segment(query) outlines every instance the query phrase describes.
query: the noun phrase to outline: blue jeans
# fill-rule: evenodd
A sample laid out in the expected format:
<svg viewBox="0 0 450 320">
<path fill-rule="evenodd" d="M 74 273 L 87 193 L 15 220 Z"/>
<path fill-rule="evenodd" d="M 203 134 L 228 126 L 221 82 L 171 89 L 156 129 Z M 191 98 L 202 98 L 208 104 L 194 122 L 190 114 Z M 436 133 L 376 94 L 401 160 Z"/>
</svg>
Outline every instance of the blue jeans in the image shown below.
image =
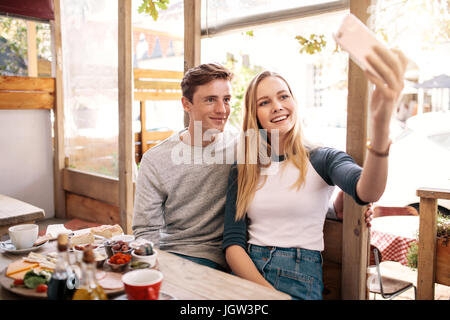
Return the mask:
<svg viewBox="0 0 450 320">
<path fill-rule="evenodd" d="M 170 252 L 173 254 L 199 264 L 216 269 L 222 271 L 228 271 L 219 264 L 215 262 L 205 258 L 201 258 L 197 257 L 189 256 L 173 252 Z"/>
<path fill-rule="evenodd" d="M 296 300 L 321 300 L 323 288 L 322 271 L 322 257 L 320 251 L 316 251 L 298 248 L 265 247 L 249 244 L 248 247 L 248 253 L 255 264 L 257 268 L 267 281 L 273 285 L 278 290 L 286 293 Z"/>
</svg>

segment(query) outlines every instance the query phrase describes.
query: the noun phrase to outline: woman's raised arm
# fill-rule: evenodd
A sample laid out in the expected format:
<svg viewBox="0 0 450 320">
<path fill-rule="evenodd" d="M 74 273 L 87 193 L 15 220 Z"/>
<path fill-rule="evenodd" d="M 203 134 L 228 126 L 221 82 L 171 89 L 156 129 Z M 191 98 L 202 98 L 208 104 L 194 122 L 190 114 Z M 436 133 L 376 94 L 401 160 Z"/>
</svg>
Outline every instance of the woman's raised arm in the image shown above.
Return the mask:
<svg viewBox="0 0 450 320">
<path fill-rule="evenodd" d="M 397 50 L 389 50 L 376 46 L 373 53 L 367 57 L 368 61 L 377 72 L 381 75 L 382 80 L 367 71 L 365 73 L 368 79 L 376 85 L 375 89 L 372 94 L 369 115 L 370 141 L 368 145 L 368 150 L 361 175 L 357 185 L 357 193 L 360 199 L 366 202 L 376 202 L 382 195 L 385 189 L 387 179 L 388 167 L 388 158 L 390 143 L 389 134 L 389 130 L 392 114 L 404 85 L 404 75 L 407 64 L 407 59 L 401 51 Z"/>
</svg>

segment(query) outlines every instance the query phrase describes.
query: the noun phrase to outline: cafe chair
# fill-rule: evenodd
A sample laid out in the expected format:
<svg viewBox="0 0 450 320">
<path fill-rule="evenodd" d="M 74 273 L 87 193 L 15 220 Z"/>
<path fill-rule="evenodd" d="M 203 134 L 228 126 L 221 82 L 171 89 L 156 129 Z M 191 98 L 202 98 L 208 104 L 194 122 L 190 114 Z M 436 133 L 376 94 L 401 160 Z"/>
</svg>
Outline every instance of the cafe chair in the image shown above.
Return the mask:
<svg viewBox="0 0 450 320">
<path fill-rule="evenodd" d="M 382 276 L 380 270 L 381 253 L 376 247 L 371 245 L 371 255 L 373 259 L 375 266 L 376 273 L 370 273 L 367 280 L 367 284 L 369 291 L 375 295 L 375 299 L 377 294 L 381 295 L 385 299 L 391 299 L 412 288 L 414 288 L 414 299 L 416 299 L 417 291 L 416 293 L 416 288 L 413 283 L 405 281 L 384 276 Z M 373 265 L 371 262 L 371 268 Z"/>
<path fill-rule="evenodd" d="M 392 207 L 378 206 L 373 209 L 374 213 L 373 214 L 373 218 L 381 217 L 386 216 L 418 216 L 419 214 L 417 210 L 413 207 L 412 206 L 398 207 Z"/>
</svg>

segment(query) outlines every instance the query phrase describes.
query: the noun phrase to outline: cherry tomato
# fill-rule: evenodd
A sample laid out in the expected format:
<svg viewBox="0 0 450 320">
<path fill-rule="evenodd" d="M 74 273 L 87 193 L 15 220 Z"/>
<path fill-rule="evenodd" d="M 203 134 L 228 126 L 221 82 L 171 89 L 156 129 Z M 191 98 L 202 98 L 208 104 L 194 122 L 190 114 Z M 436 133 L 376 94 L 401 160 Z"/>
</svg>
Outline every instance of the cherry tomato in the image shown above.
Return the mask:
<svg viewBox="0 0 450 320">
<path fill-rule="evenodd" d="M 14 286 L 19 286 L 24 285 L 24 280 L 22 279 L 15 279 L 13 283 Z"/>
<path fill-rule="evenodd" d="M 48 286 L 45 284 L 41 284 L 37 286 L 36 289 L 37 292 L 42 293 L 47 292 Z"/>
</svg>

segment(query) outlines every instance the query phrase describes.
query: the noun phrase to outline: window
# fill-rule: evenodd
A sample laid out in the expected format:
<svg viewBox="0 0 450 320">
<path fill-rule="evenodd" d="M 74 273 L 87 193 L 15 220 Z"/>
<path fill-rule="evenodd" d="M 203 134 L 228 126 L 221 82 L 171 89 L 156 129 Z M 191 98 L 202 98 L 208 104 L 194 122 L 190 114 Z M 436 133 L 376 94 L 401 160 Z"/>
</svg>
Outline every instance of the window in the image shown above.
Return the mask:
<svg viewBox="0 0 450 320">
<path fill-rule="evenodd" d="M 118 45 L 117 33 L 118 17 L 117 1 L 99 0 L 83 0 L 79 1 L 63 0 L 61 4 L 61 21 L 64 88 L 65 128 L 65 152 L 69 160 L 69 167 L 80 170 L 114 177 L 118 176 Z"/>
<path fill-rule="evenodd" d="M 202 39 L 202 62 L 216 61 L 225 64 L 234 71 L 235 75 L 233 86 L 233 109 L 229 125 L 240 129 L 241 109 L 243 105 L 243 94 L 247 85 L 256 73 L 265 69 L 276 71 L 286 78 L 295 94 L 300 110 L 300 115 L 304 124 L 305 137 L 312 142 L 330 146 L 345 150 L 348 58 L 346 53 L 337 51 L 331 34 L 346 12 L 342 11 L 327 13 L 311 17 L 251 27 L 208 38 Z M 324 35 L 328 41 L 324 49 L 320 52 L 312 55 L 299 52 L 301 47 L 295 36 L 300 35 L 309 39 L 310 34 Z"/>
<path fill-rule="evenodd" d="M 50 27 L 49 23 L 43 22 L 38 22 L 11 17 L 0 16 L 0 75 L 21 76 L 29 76 L 30 59 L 33 59 L 33 63 L 36 69 L 33 72 L 32 76 L 47 77 L 51 77 L 51 42 Z M 36 45 L 29 51 L 28 45 Z"/>
</svg>

